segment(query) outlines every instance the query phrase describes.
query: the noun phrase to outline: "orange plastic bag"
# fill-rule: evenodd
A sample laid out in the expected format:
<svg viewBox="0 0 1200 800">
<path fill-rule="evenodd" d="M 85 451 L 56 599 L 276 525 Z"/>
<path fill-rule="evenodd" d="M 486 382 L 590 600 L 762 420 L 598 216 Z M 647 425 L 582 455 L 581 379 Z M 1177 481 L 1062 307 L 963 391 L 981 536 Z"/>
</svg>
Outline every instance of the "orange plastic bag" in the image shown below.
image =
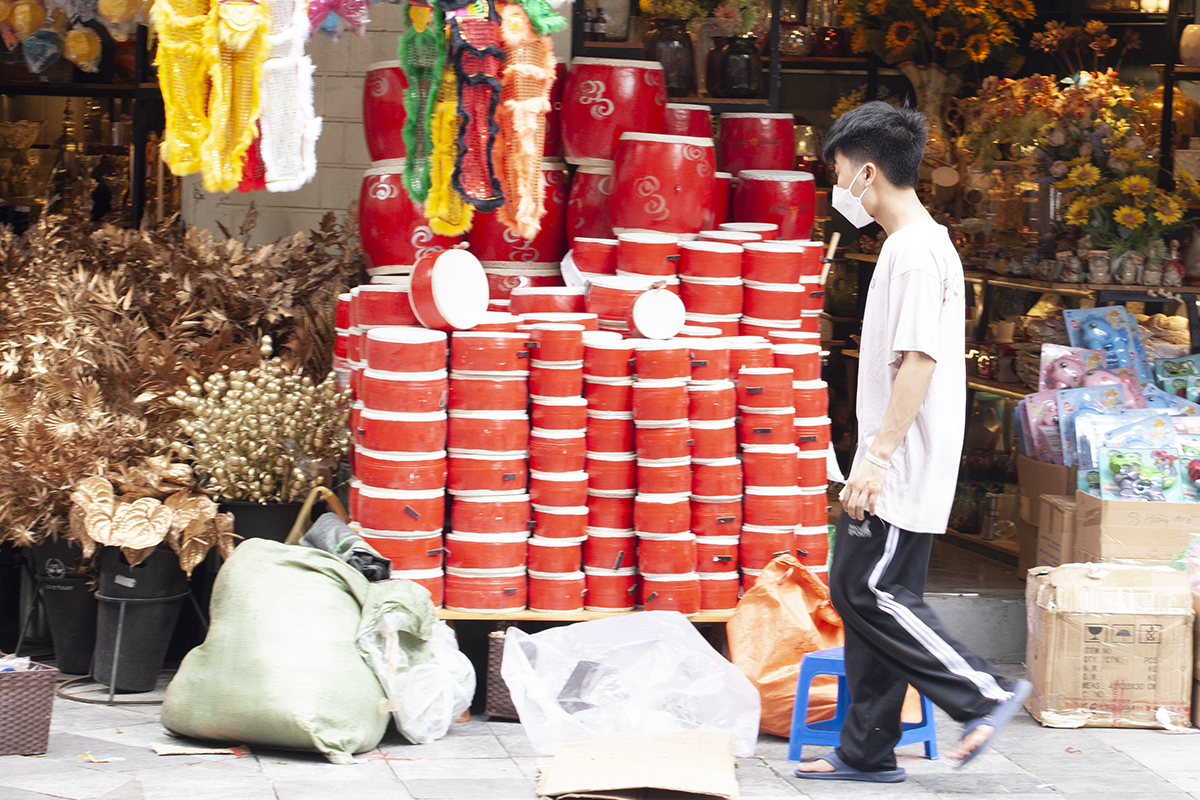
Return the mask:
<svg viewBox="0 0 1200 800">
<path fill-rule="evenodd" d="M 726 628 L 731 660 L 759 690 L 762 703 L 760 730 L 783 737 L 789 737 L 800 663 L 805 653 L 842 646 L 844 642 L 843 623 L 831 603 L 828 589 L 818 577 L 792 556 L 780 556 L 766 566 L 752 588 L 744 594 Z M 835 709 L 837 693 L 836 677 L 815 678 L 809 698 L 808 722 L 832 718 Z M 902 717 L 906 721 L 918 721 L 921 713 L 917 693 L 910 686 Z"/>
</svg>

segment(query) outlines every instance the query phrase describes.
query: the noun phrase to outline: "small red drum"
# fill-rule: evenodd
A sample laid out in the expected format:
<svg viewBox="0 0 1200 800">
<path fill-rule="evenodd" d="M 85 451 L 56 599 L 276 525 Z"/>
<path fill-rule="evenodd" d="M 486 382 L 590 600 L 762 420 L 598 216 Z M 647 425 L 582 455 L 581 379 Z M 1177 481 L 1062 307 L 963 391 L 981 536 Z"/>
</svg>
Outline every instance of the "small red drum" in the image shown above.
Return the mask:
<svg viewBox="0 0 1200 800">
<path fill-rule="evenodd" d="M 700 231 L 699 236 L 699 241 L 711 241 L 742 245 L 747 242 L 754 241 L 762 241 L 764 237 L 757 233 L 737 230 L 726 230 L 722 227 L 727 223 L 719 223 L 723 229 Z"/>
<path fill-rule="evenodd" d="M 720 278 L 682 277 L 681 282 L 681 298 L 687 312 L 709 314 L 716 316 L 730 316 L 741 313 L 743 306 L 743 280 L 735 277 Z"/>
<path fill-rule="evenodd" d="M 672 494 L 653 494 L 639 493 L 635 496 L 633 510 L 634 528 L 640 533 L 679 533 L 688 531 L 690 523 L 690 494 L 685 492 Z"/>
<path fill-rule="evenodd" d="M 596 452 L 588 451 L 586 455 L 585 470 L 589 475 L 588 489 L 611 490 L 627 490 L 636 488 L 636 452 Z"/>
<path fill-rule="evenodd" d="M 802 451 L 797 454 L 797 485 L 803 488 L 825 487 L 827 481 L 827 451 Z"/>
<path fill-rule="evenodd" d="M 673 340 L 662 341 L 656 340 L 636 339 L 634 343 L 635 369 L 639 381 L 676 381 L 690 379 L 692 374 L 690 350 L 690 343 Z M 635 396 L 638 387 L 635 383 Z M 664 418 L 662 417 L 645 417 L 649 418 Z M 683 386 L 683 383 L 673 384 Z"/>
<path fill-rule="evenodd" d="M 444 597 L 444 576 L 443 569 L 439 567 L 434 569 L 418 570 L 392 570 L 390 580 L 397 580 L 406 579 L 418 584 L 430 594 L 432 604 L 435 609 L 443 609 Z"/>
<path fill-rule="evenodd" d="M 767 338 L 771 341 L 772 345 L 789 344 L 796 344 L 819 345 L 820 341 L 820 336 L 819 332 L 811 332 L 800 330 L 784 330 L 772 330 L 767 333 Z"/>
<path fill-rule="evenodd" d="M 584 505 L 572 507 L 534 505 L 534 535 L 546 538 L 581 538 L 587 535 L 587 523 L 588 509 Z"/>
<path fill-rule="evenodd" d="M 779 227 L 776 223 L 754 222 L 728 222 L 719 224 L 719 228 L 726 231 L 740 233 L 750 233 L 757 234 L 763 240 L 775 240 L 779 239 Z"/>
<path fill-rule="evenodd" d="M 444 515 L 445 492 L 440 489 L 406 491 L 360 486 L 358 491 L 357 520 L 365 528 L 376 530 L 386 530 L 398 533 L 430 531 L 443 523 Z"/>
<path fill-rule="evenodd" d="M 668 103 L 666 107 L 665 118 L 666 127 L 664 132 L 669 135 L 711 138 L 713 133 L 711 110 L 708 106 Z"/>
<path fill-rule="evenodd" d="M 610 612 L 617 611 L 632 611 L 635 603 L 634 596 L 637 580 L 636 569 L 632 568 L 613 570 L 585 567 L 586 604 L 584 609 L 589 610 Z"/>
<path fill-rule="evenodd" d="M 480 492 L 471 495 L 455 496 L 451 506 L 451 528 L 456 532 L 483 533 L 499 533 L 528 532 L 532 513 L 529 494 L 512 494 L 504 492 Z"/>
<path fill-rule="evenodd" d="M 743 367 L 763 368 L 774 366 L 774 361 L 770 343 L 761 337 L 751 336 L 739 336 L 737 337 L 726 337 L 730 347 L 730 369 L 731 377 L 735 378 Z"/>
<path fill-rule="evenodd" d="M 566 160 L 575 165 L 594 159 L 611 160 L 619 137 L 627 131 L 664 133 L 667 96 L 663 68 L 659 62 L 598 58 L 574 58 L 563 89 L 561 118 L 563 147 Z"/>
<path fill-rule="evenodd" d="M 568 240 L 573 242 L 578 236 L 605 239 L 612 237 L 613 231 L 609 209 L 609 201 L 613 191 L 613 161 L 596 161 L 581 165 L 577 168 L 571 182 L 567 207 L 567 218 Z"/>
<path fill-rule="evenodd" d="M 786 344 L 773 344 L 772 349 L 776 366 L 792 369 L 796 380 L 801 381 L 812 381 L 819 380 L 821 375 L 820 345 L 816 344 L 797 343 L 793 344 Z"/>
<path fill-rule="evenodd" d="M 568 249 L 566 212 L 569 180 L 564 163 L 557 161 L 543 161 L 541 167 L 543 188 L 545 192 L 544 205 L 545 212 L 540 221 L 540 232 L 531 240 L 524 239 L 502 222 L 498 212 L 475 213 L 468 239 L 471 251 L 482 261 L 538 262 L 560 262 Z"/>
<path fill-rule="evenodd" d="M 633 567 L 636 563 L 636 552 L 637 540 L 634 530 L 615 530 L 590 527 L 587 530 L 587 539 L 584 545 L 584 566 L 596 569 L 625 569 Z"/>
<path fill-rule="evenodd" d="M 726 172 L 716 172 L 714 182 L 714 197 L 705 220 L 704 229 L 709 230 L 715 228 L 720 224 L 730 221 L 730 208 L 732 189 L 732 173 Z"/>
<path fill-rule="evenodd" d="M 747 486 L 743 500 L 744 525 L 743 530 L 743 546 L 746 542 L 745 535 L 746 526 L 756 526 L 794 528 L 801 524 L 801 490 L 797 487 L 757 487 Z M 759 565 L 750 564 L 753 569 Z"/>
<path fill-rule="evenodd" d="M 608 276 L 597 276 L 589 279 L 585 299 L 585 307 L 588 313 L 596 314 L 599 319 L 625 322 L 630 307 L 639 296 L 653 285 L 655 279 L 648 277 Z"/>
<path fill-rule="evenodd" d="M 746 486 L 798 486 L 798 460 L 799 451 L 796 445 L 746 445 L 742 449 L 742 460 Z"/>
<path fill-rule="evenodd" d="M 525 491 L 528 476 L 525 450 L 498 452 L 450 448 L 448 452 L 448 478 L 447 487 L 452 495 L 473 495 L 481 493 L 499 492 L 520 493 Z"/>
<path fill-rule="evenodd" d="M 681 279 L 694 278 L 719 278 L 730 279 L 742 277 L 743 248 L 736 244 L 704 240 L 683 242 L 679 244 L 680 258 L 678 266 Z"/>
<path fill-rule="evenodd" d="M 793 166 L 795 157 L 794 118 L 792 114 L 780 113 L 722 113 L 720 117 L 720 149 L 718 162 L 721 170 L 737 176 L 742 170 L 761 169 L 788 170 Z"/>
<path fill-rule="evenodd" d="M 678 380 L 638 380 L 633 385 L 633 409 L 635 420 L 673 421 L 687 419 L 689 404 L 689 398 L 686 379 Z"/>
<path fill-rule="evenodd" d="M 450 567 L 465 569 L 512 569 L 524 567 L 526 563 L 528 533 L 523 531 L 492 534 L 483 534 L 452 531 L 446 534 L 445 539 L 446 565 Z"/>
<path fill-rule="evenodd" d="M 410 299 L 413 311 L 425 327 L 441 330 L 467 330 L 479 323 L 487 312 L 489 292 L 488 278 L 477 258 L 467 251 L 459 249 L 441 250 L 436 249 L 425 252 L 418 260 L 413 269 Z"/>
<path fill-rule="evenodd" d="M 821 380 L 793 382 L 794 404 L 800 417 L 824 417 L 829 411 L 829 401 L 828 386 L 826 382 Z"/>
<path fill-rule="evenodd" d="M 506 311 L 490 310 L 491 302 L 489 302 L 489 311 L 484 316 L 483 320 L 473 328 L 471 332 L 491 332 L 516 333 L 518 324 L 522 322 L 521 318 Z M 507 309 L 507 301 L 502 301 L 506 304 Z"/>
<path fill-rule="evenodd" d="M 652 232 L 694 234 L 701 230 L 711 204 L 715 183 L 715 149 L 710 138 L 632 132 L 622 134 L 615 155 L 613 196 L 609 207 L 614 232 Z"/>
<path fill-rule="evenodd" d="M 824 526 L 815 526 L 813 527 L 800 527 L 795 530 L 795 547 L 798 559 L 807 566 L 825 566 L 829 559 L 829 551 L 828 528 Z"/>
<path fill-rule="evenodd" d="M 742 258 L 742 277 L 748 280 L 764 283 L 779 284 L 800 284 L 805 270 L 806 248 L 798 243 L 774 241 L 745 243 Z"/>
<path fill-rule="evenodd" d="M 524 609 L 527 604 L 527 584 L 526 569 L 522 567 L 513 569 L 463 569 L 450 567 L 446 569 L 444 590 L 446 607 L 454 610 L 485 613 L 497 613 Z"/>
<path fill-rule="evenodd" d="M 459 331 L 454 333 L 451 340 L 451 369 L 461 371 L 502 371 L 527 370 L 529 366 L 529 335 L 525 333 L 490 331 L 482 331 L 477 327 L 470 331 Z"/>
<path fill-rule="evenodd" d="M 576 268 L 585 275 L 615 275 L 617 267 L 616 255 L 618 242 L 613 239 L 586 237 L 576 237 L 572 244 L 572 255 Z"/>
<path fill-rule="evenodd" d="M 528 603 L 530 611 L 541 612 L 576 612 L 584 610 L 584 597 L 586 593 L 586 577 L 582 571 L 562 573 L 545 573 L 530 569 L 528 575 Z"/>
<path fill-rule="evenodd" d="M 736 570 L 729 572 L 719 572 L 699 573 L 700 601 L 700 611 L 730 611 L 736 609 L 741 585 L 741 580 Z"/>
<path fill-rule="evenodd" d="M 529 415 L 523 411 L 463 410 L 450 410 L 448 414 L 448 447 L 452 449 L 482 451 L 521 451 L 523 456 L 530 446 L 530 424 Z"/>
<path fill-rule="evenodd" d="M 551 87 L 549 100 L 550 108 L 546 114 L 543 159 L 562 159 L 561 113 L 563 93 L 567 74 L 567 65 L 559 61 L 555 66 L 555 79 Z"/>
<path fill-rule="evenodd" d="M 727 344 L 717 339 L 697 339 L 688 343 L 691 359 L 692 381 L 723 381 L 729 378 L 729 349 Z M 690 412 L 691 391 L 689 387 L 689 414 Z"/>
<path fill-rule="evenodd" d="M 668 494 L 688 492 L 692 489 L 692 470 L 690 457 L 677 458 L 649 459 L 638 458 L 636 472 L 637 487 L 640 491 L 653 494 Z"/>
<path fill-rule="evenodd" d="M 586 428 L 587 400 L 582 397 L 550 397 L 532 396 L 531 419 L 534 428 L 553 430 L 570 430 Z"/>
<path fill-rule="evenodd" d="M 616 337 L 603 339 L 587 337 L 584 341 L 584 370 L 585 378 L 628 378 L 632 376 L 633 351 L 633 342 L 621 338 L 616 332 L 606 332 L 602 335 Z"/>
<path fill-rule="evenodd" d="M 738 437 L 741 444 L 779 444 L 783 445 L 795 443 L 794 408 L 755 408 L 739 407 L 740 415 Z"/>
<path fill-rule="evenodd" d="M 377 531 L 359 527 L 359 532 L 363 539 L 383 557 L 391 562 L 393 569 L 402 570 L 411 570 L 441 568 L 443 564 L 443 543 L 440 529 L 431 531 L 419 532 L 394 533 L 390 531 Z"/>
<path fill-rule="evenodd" d="M 543 472 L 530 470 L 529 492 L 532 502 L 537 505 L 578 507 L 586 504 L 588 495 L 587 482 L 588 475 L 584 472 Z"/>
<path fill-rule="evenodd" d="M 585 436 L 585 452 L 606 453 L 627 453 L 634 451 L 635 431 L 631 412 L 606 412 L 589 410 L 588 423 Z"/>
<path fill-rule="evenodd" d="M 355 326 L 362 329 L 380 326 L 415 326 L 419 324 L 410 307 L 409 298 L 410 285 L 407 277 L 402 284 L 367 284 L 354 287 L 351 293 L 352 301 L 352 314 L 356 321 Z"/>
<path fill-rule="evenodd" d="M 587 490 L 587 505 L 589 509 L 588 523 L 590 527 L 625 529 L 633 529 L 633 507 L 635 490 L 617 491 Z"/>
<path fill-rule="evenodd" d="M 397 327 L 376 328 L 366 333 L 362 358 L 370 368 L 387 372 L 407 372 L 424 373 L 445 370 L 447 354 L 447 337 L 445 333 L 417 327 Z"/>
<path fill-rule="evenodd" d="M 692 453 L 694 458 L 707 459 L 716 459 L 729 458 L 736 455 L 738 442 L 735 417 L 723 420 L 689 420 L 692 439 Z"/>
<path fill-rule="evenodd" d="M 414 490 L 434 489 L 444 487 L 446 482 L 447 461 L 445 450 L 426 453 L 378 452 L 356 447 L 354 453 L 355 459 L 354 472 L 364 485 L 387 489 Z"/>
<path fill-rule="evenodd" d="M 743 527 L 740 539 L 740 559 L 742 567 L 752 569 L 762 569 L 773 559 L 783 555 L 794 555 L 795 535 L 792 529 L 786 526 L 763 526 L 748 524 Z"/>
<path fill-rule="evenodd" d="M 736 415 L 737 408 L 735 383 L 727 380 L 712 380 L 708 381 L 694 381 L 688 385 L 689 401 L 688 418 L 693 421 L 712 421 L 733 419 Z"/>
<path fill-rule="evenodd" d="M 800 527 L 828 526 L 829 522 L 829 508 L 827 491 L 824 485 L 812 487 L 803 487 L 799 489 L 800 505 Z"/>
<path fill-rule="evenodd" d="M 402 134 L 406 116 L 404 101 L 405 88 L 409 85 L 399 61 L 384 61 L 373 64 L 367 69 L 363 90 L 363 127 L 368 151 L 372 161 L 403 158 L 406 154 L 406 147 Z"/>
<path fill-rule="evenodd" d="M 691 504 L 691 529 L 698 537 L 719 536 L 736 537 L 741 529 L 742 521 L 742 495 L 728 497 L 713 497 L 693 496 Z"/>
<path fill-rule="evenodd" d="M 360 374 L 359 397 L 363 402 L 365 408 L 381 411 L 420 413 L 443 411 L 447 408 L 448 392 L 447 372 L 443 370 L 427 373 L 397 373 L 374 370 L 369 367 Z"/>
<path fill-rule="evenodd" d="M 828 448 L 831 438 L 831 422 L 828 416 L 812 418 L 793 418 L 793 431 L 796 438 L 796 443 L 802 451 L 824 451 Z"/>
<path fill-rule="evenodd" d="M 513 288 L 510 295 L 510 313 L 521 316 L 529 314 L 560 313 L 584 313 L 584 287 L 551 286 L 528 286 Z"/>
<path fill-rule="evenodd" d="M 371 274 L 406 272 L 429 250 L 452 246 L 458 239 L 434 234 L 421 206 L 413 202 L 402 185 L 404 158 L 379 162 L 364 173 L 359 200 L 359 232 L 368 269 Z"/>
<path fill-rule="evenodd" d="M 640 460 L 656 460 L 686 459 L 691 456 L 692 441 L 690 429 L 685 420 L 680 420 L 678 425 L 673 424 L 651 427 L 635 427 L 636 452 Z M 642 491 L 654 491 L 649 488 Z M 684 488 L 676 491 L 686 491 Z"/>
<path fill-rule="evenodd" d="M 582 564 L 584 537 L 562 538 L 544 538 L 535 535 L 528 540 L 528 563 L 531 570 L 539 572 L 556 573 L 567 573 L 579 570 Z"/>
<path fill-rule="evenodd" d="M 664 574 L 642 573 L 643 592 L 643 602 L 645 610 L 650 611 L 662 610 L 675 611 L 688 616 L 698 613 L 700 608 L 700 582 L 698 573 L 693 572 L 684 574 Z"/>
<path fill-rule="evenodd" d="M 810 172 L 764 169 L 751 169 L 740 172 L 733 193 L 732 211 L 734 219 L 740 222 L 767 222 L 779 225 L 779 239 L 784 240 L 807 240 L 812 232 L 815 215 L 815 178 Z"/>
<path fill-rule="evenodd" d="M 685 322 L 691 325 L 716 328 L 721 336 L 737 336 L 740 329 L 741 315 L 716 315 L 687 312 L 685 316 Z"/>
<path fill-rule="evenodd" d="M 464 410 L 503 410 L 522 411 L 528 406 L 528 373 L 524 371 L 500 372 L 465 372 L 453 371 L 449 377 L 449 408 Z"/>
<path fill-rule="evenodd" d="M 584 470 L 586 449 L 585 442 L 585 429 L 566 430 L 562 429 L 546 429 L 534 428 L 531 433 L 529 441 L 529 459 L 531 469 L 540 472 L 577 472 Z"/>
<path fill-rule="evenodd" d="M 689 572 L 695 568 L 697 559 L 696 536 L 690 532 L 659 534 L 638 532 L 637 559 L 641 569 L 660 574 L 675 574 Z"/>
<path fill-rule="evenodd" d="M 485 261 L 481 264 L 487 276 L 491 301 L 509 301 L 512 290 L 522 287 L 560 287 L 564 285 L 560 268 L 558 262 L 535 262 Z M 504 311 L 511 313 L 511 304 L 503 307 Z"/>
<path fill-rule="evenodd" d="M 692 493 L 701 496 L 728 496 L 741 493 L 743 488 L 743 477 L 741 463 L 736 457 L 713 459 L 692 459 Z"/>
<path fill-rule="evenodd" d="M 396 451 L 425 453 L 444 449 L 446 442 L 447 412 L 407 413 L 378 411 L 364 407 L 359 416 L 359 433 L 361 444 L 367 449 L 387 452 Z"/>
<path fill-rule="evenodd" d="M 679 238 L 670 235 L 655 233 L 623 233 L 618 235 L 617 260 L 617 268 L 620 272 L 641 276 L 664 277 L 676 275 L 679 258 Z"/>
<path fill-rule="evenodd" d="M 696 541 L 697 555 L 696 570 L 702 573 L 736 573 L 739 565 L 738 555 L 739 535 L 730 535 L 728 536 L 708 536 L 698 537 Z"/>
<path fill-rule="evenodd" d="M 737 399 L 740 407 L 764 408 L 782 408 L 794 405 L 793 372 L 788 369 L 773 367 L 743 367 L 739 372 L 737 380 Z"/>
</svg>

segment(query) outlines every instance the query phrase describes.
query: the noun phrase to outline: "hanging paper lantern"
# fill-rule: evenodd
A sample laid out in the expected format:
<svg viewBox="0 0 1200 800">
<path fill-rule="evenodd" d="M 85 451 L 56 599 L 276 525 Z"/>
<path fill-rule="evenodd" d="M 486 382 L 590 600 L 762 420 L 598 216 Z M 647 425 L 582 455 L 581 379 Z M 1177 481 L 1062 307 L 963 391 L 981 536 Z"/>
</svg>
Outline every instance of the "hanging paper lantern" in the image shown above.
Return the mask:
<svg viewBox="0 0 1200 800">
<path fill-rule="evenodd" d="M 44 7 L 33 0 L 18 0 L 12 7 L 9 21 L 19 41 L 24 42 L 26 38 L 43 26 L 47 16 Z"/>
<path fill-rule="evenodd" d="M 63 45 L 63 57 L 86 72 L 97 72 L 102 49 L 101 39 L 95 31 L 89 28 L 82 27 L 73 29 L 66 34 Z"/>
<path fill-rule="evenodd" d="M 62 39 L 57 32 L 51 29 L 41 29 L 32 33 L 25 38 L 23 44 L 23 53 L 28 69 L 34 73 L 40 73 L 56 62 L 62 56 Z"/>
</svg>

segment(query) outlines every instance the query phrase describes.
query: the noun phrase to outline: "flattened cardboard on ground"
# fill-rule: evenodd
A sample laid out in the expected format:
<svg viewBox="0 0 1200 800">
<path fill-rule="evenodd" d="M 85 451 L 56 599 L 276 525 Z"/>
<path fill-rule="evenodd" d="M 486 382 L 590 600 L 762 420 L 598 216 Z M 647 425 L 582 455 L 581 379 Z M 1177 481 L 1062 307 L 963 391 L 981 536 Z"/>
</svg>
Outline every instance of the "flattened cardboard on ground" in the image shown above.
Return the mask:
<svg viewBox="0 0 1200 800">
<path fill-rule="evenodd" d="M 705 798 L 737 800 L 740 793 L 735 775 L 734 742 L 732 735 L 708 732 L 693 731 L 589 738 L 564 743 L 548 766 L 543 767 L 539 778 L 538 795 L 563 800 L 698 800 Z"/>
<path fill-rule="evenodd" d="M 1034 566 L 1056 567 L 1073 560 L 1076 520 L 1076 504 L 1074 495 L 1055 495 L 1043 494 L 1041 498 L 1041 505 L 1037 541 L 1037 551 Z"/>
<path fill-rule="evenodd" d="M 1173 724 L 1187 726 L 1190 717 L 1194 608 L 1186 576 L 1172 568 L 1111 564 L 1070 564 L 1054 568 L 1038 568 L 1029 573 L 1026 592 L 1028 621 L 1027 671 L 1034 688 L 1025 706 L 1034 718 L 1048 727 L 1159 727 L 1154 717 L 1158 708 L 1167 708 Z"/>
<path fill-rule="evenodd" d="M 1186 546 L 1200 529 L 1200 504 L 1104 500 L 1078 490 L 1076 494 L 1076 524 L 1074 562 L 1095 562 L 1136 563 L 1152 565 L 1168 565 Z"/>
<path fill-rule="evenodd" d="M 1035 527 L 1039 524 L 1040 508 L 1040 499 L 1041 494 L 1070 495 L 1075 492 L 1077 468 L 1040 462 L 1022 455 L 1017 454 L 1017 466 L 1020 500 L 1019 518 Z"/>
</svg>

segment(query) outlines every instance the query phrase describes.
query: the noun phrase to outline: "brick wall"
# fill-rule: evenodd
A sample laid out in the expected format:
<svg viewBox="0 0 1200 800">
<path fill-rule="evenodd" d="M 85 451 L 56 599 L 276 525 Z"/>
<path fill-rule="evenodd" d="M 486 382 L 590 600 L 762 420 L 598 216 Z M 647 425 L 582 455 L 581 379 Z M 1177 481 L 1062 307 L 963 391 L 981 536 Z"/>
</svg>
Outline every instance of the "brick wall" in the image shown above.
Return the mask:
<svg viewBox="0 0 1200 800">
<path fill-rule="evenodd" d="M 259 213 L 251 241 L 256 245 L 315 228 L 327 210 L 343 216 L 351 203 L 357 200 L 362 173 L 370 164 L 362 129 L 362 88 L 365 72 L 372 63 L 396 59 L 397 39 L 403 21 L 401 6 L 385 2 L 370 5 L 371 25 L 362 39 L 349 33 L 336 42 L 321 33 L 315 34 L 306 49 L 316 66 L 314 93 L 316 115 L 323 117 L 323 131 L 317 145 L 318 170 L 314 180 L 296 192 L 282 193 L 216 194 L 205 192 L 198 174 L 184 178 L 182 194 L 183 216 L 188 223 L 218 231 L 216 221 L 236 232 L 253 200 Z M 569 57 L 569 30 L 554 34 L 555 52 L 560 61 Z M 569 17 L 569 5 L 561 11 Z"/>
</svg>

